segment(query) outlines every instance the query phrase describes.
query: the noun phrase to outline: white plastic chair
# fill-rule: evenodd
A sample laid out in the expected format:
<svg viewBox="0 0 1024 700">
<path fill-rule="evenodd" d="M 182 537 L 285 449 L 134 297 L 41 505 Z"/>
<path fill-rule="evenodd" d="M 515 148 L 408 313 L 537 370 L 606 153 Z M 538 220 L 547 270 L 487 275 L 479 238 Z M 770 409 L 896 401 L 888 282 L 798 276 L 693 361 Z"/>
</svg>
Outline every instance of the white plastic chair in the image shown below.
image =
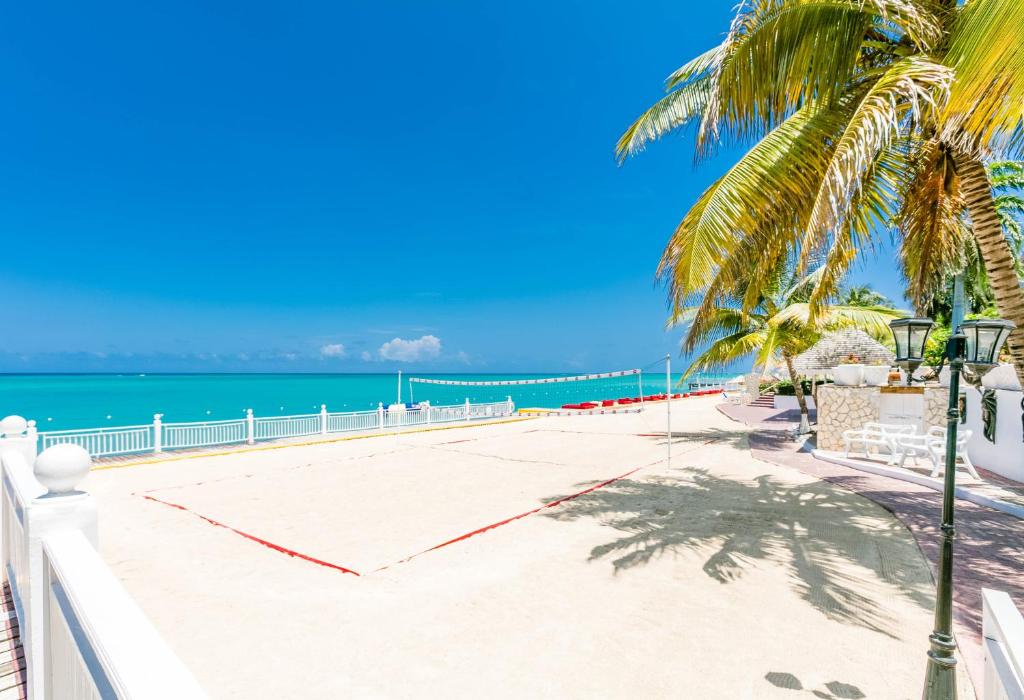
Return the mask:
<svg viewBox="0 0 1024 700">
<path fill-rule="evenodd" d="M 843 437 L 845 448 L 845 457 L 849 458 L 851 450 L 858 444 L 863 451 L 865 458 L 870 458 L 870 447 L 887 448 L 889 456 L 888 464 L 893 465 L 899 454 L 899 449 L 896 441 L 899 436 L 910 435 L 916 433 L 916 427 L 912 425 L 898 425 L 868 422 L 860 429 L 851 429 L 843 432 Z"/>
<path fill-rule="evenodd" d="M 933 469 L 930 476 L 935 477 L 943 470 L 945 465 L 946 433 L 945 428 L 937 427 L 931 427 L 928 433 L 928 449 L 932 453 Z M 962 465 L 974 479 L 982 480 L 969 457 L 967 449 L 967 443 L 973 434 L 971 430 L 957 430 L 957 436 L 955 457 L 956 461 L 962 461 Z"/>
<path fill-rule="evenodd" d="M 917 435 L 919 434 L 899 435 L 895 438 L 896 445 L 896 449 L 899 455 L 899 461 L 898 466 L 903 468 L 908 457 L 913 460 L 914 465 L 916 466 L 918 457 L 927 457 L 932 464 L 933 468 L 937 468 L 935 456 L 930 448 L 931 442 L 935 440 L 935 436 L 929 434 Z"/>
</svg>

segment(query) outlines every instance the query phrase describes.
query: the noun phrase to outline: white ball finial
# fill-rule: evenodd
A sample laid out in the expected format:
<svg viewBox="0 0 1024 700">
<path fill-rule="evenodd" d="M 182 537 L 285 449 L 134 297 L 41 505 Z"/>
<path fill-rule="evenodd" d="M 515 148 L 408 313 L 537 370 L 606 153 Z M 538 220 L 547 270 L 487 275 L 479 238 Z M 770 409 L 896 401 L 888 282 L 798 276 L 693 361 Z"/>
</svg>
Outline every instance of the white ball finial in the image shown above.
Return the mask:
<svg viewBox="0 0 1024 700">
<path fill-rule="evenodd" d="M 85 478 L 91 467 L 91 457 L 83 447 L 69 443 L 62 443 L 48 448 L 37 456 L 33 470 L 37 480 L 48 489 L 48 495 L 66 495 L 75 492 L 75 487 Z"/>
<path fill-rule="evenodd" d="M 16 437 L 20 437 L 27 427 L 27 421 L 20 416 L 15 415 L 11 415 L 4 418 L 0 422 L 0 432 L 5 437 L 11 438 Z"/>
</svg>

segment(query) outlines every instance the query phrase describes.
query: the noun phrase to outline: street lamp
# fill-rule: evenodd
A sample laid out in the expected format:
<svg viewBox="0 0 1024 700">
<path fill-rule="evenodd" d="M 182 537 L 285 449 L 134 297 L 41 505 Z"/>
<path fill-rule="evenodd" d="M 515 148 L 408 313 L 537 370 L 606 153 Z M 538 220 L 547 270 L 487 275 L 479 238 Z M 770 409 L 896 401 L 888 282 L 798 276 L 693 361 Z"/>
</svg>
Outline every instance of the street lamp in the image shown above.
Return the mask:
<svg viewBox="0 0 1024 700">
<path fill-rule="evenodd" d="M 957 331 L 966 337 L 964 378 L 973 386 L 980 386 L 981 377 L 998 364 L 999 352 L 1010 334 L 1016 327 L 1014 323 L 1000 319 L 978 319 L 963 322 Z"/>
<path fill-rule="evenodd" d="M 923 362 L 924 349 L 929 334 L 934 324 L 932 320 L 927 318 L 902 318 L 890 321 L 889 326 L 894 338 L 896 346 L 896 364 L 902 368 L 906 374 L 906 382 L 909 386 L 914 381 L 913 374 Z"/>
<path fill-rule="evenodd" d="M 1015 325 L 1007 320 L 985 320 L 963 322 L 947 343 L 946 358 L 950 364 L 949 400 L 947 414 L 945 464 L 941 531 L 942 535 L 933 632 L 931 636 L 923 700 L 953 700 L 957 697 L 956 676 L 955 642 L 952 632 L 952 609 L 955 473 L 957 430 L 960 416 L 959 403 L 959 389 L 961 373 L 972 386 L 980 386 L 982 376 L 997 364 L 1000 349 Z"/>
</svg>

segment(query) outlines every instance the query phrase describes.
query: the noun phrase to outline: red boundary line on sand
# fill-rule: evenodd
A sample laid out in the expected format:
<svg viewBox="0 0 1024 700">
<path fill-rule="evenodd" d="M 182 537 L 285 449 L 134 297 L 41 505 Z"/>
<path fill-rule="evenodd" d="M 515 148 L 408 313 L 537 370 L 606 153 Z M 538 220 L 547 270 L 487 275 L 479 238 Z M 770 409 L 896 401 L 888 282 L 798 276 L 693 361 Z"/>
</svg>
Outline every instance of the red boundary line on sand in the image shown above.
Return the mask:
<svg viewBox="0 0 1024 700">
<path fill-rule="evenodd" d="M 637 467 L 625 473 L 602 482 L 577 493 L 565 496 L 531 510 L 469 532 L 395 562 L 398 564 L 405 563 L 419 556 L 465 540 L 536 513 L 547 508 L 551 508 L 597 490 L 629 476 L 643 468 Z M 390 564 L 375 570 L 374 573 L 388 568 Z"/>
<path fill-rule="evenodd" d="M 235 528 L 193 511 L 182 505 L 162 500 L 146 494 L 138 494 L 145 499 L 189 513 L 212 525 L 226 529 L 234 533 L 268 548 L 285 554 L 291 557 L 298 558 L 318 565 L 337 570 L 343 573 L 361 576 L 358 572 L 345 567 L 315 558 L 281 546 Z"/>
</svg>

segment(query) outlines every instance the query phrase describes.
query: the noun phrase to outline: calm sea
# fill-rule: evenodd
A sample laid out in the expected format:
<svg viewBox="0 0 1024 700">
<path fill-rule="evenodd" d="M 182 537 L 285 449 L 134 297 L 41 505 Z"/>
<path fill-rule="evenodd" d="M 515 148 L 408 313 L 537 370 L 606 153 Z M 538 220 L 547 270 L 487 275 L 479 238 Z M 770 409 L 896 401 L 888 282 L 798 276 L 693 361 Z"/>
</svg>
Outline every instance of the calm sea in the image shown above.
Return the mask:
<svg viewBox="0 0 1024 700">
<path fill-rule="evenodd" d="M 391 403 L 397 399 L 397 375 L 391 374 L 84 374 L 80 375 L 0 375 L 0 417 L 13 414 L 36 420 L 40 430 L 50 430 L 139 424 L 151 422 L 154 413 L 163 413 L 166 422 L 238 418 L 250 407 L 257 416 L 315 413 L 323 403 L 332 411 L 356 411 L 376 408 L 378 402 Z M 560 384 L 501 387 L 456 387 L 416 384 L 411 398 L 409 382 L 402 381 L 402 401 L 430 400 L 435 405 L 459 403 L 468 398 L 474 402 L 503 400 L 509 394 L 519 407 L 553 407 L 585 400 L 638 395 L 637 377 L 627 377 Z M 559 375 L 545 374 L 447 374 L 443 375 L 416 375 L 459 380 L 489 380 L 535 378 Z M 665 374 L 643 374 L 644 394 L 664 392 Z"/>
</svg>

